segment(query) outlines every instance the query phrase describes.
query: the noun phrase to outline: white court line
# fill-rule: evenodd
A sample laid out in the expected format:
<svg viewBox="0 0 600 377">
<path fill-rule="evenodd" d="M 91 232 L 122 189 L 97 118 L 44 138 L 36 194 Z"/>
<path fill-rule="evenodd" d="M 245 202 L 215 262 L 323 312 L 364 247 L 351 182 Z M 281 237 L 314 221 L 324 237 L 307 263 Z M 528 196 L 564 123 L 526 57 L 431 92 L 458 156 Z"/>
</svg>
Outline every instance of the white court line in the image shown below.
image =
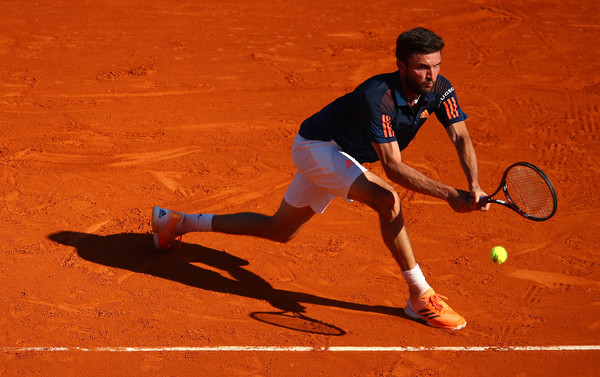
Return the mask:
<svg viewBox="0 0 600 377">
<path fill-rule="evenodd" d="M 0 353 L 25 352 L 425 352 L 440 351 L 463 352 L 483 352 L 487 351 L 520 352 L 536 351 L 540 352 L 549 351 L 600 351 L 600 345 L 563 345 L 561 346 L 434 346 L 430 347 L 374 346 L 367 347 L 355 346 L 310 347 L 302 346 L 291 346 L 287 347 L 275 346 L 225 346 L 203 347 L 0 347 Z"/>
</svg>

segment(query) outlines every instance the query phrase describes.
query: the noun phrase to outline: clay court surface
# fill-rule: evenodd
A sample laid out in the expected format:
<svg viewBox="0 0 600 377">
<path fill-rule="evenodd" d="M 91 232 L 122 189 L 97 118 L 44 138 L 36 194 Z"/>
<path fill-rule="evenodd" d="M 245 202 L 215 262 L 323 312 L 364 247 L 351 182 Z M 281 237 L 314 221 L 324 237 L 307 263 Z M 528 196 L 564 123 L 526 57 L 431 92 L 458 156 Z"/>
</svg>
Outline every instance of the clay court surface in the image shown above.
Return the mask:
<svg viewBox="0 0 600 377">
<path fill-rule="evenodd" d="M 437 2 L 341 1 L 172 1 L 2 1 L 0 20 L 0 198 L 1 216 L 0 375 L 5 376 L 477 376 L 593 376 L 600 367 L 600 350 L 592 348 L 563 350 L 551 346 L 600 346 L 600 189 L 600 65 L 596 46 L 600 35 L 598 1 L 441 1 Z M 417 257 L 430 283 L 469 323 L 460 332 L 439 331 L 404 317 L 407 289 L 399 270 L 380 239 L 376 214 L 363 205 L 335 200 L 325 214 L 315 217 L 295 240 L 284 245 L 247 237 L 206 234 L 185 235 L 179 252 L 155 253 L 149 227 L 151 207 L 156 204 L 190 213 L 275 212 L 294 172 L 289 149 L 301 121 L 372 75 L 395 70 L 394 45 L 398 33 L 421 24 L 445 37 L 442 72 L 454 84 L 478 153 L 481 185 L 488 192 L 495 190 L 504 169 L 513 162 L 530 161 L 548 173 L 558 191 L 559 209 L 555 217 L 544 223 L 531 222 L 498 205 L 486 213 L 456 214 L 444 202 L 398 188 Z M 403 155 L 403 161 L 431 177 L 461 188 L 467 188 L 454 150 L 438 121 L 432 117 Z M 510 257 L 503 266 L 492 263 L 487 254 L 494 245 L 505 245 Z M 341 352 L 340 346 L 361 348 Z M 381 174 L 378 164 L 367 166 Z"/>
</svg>

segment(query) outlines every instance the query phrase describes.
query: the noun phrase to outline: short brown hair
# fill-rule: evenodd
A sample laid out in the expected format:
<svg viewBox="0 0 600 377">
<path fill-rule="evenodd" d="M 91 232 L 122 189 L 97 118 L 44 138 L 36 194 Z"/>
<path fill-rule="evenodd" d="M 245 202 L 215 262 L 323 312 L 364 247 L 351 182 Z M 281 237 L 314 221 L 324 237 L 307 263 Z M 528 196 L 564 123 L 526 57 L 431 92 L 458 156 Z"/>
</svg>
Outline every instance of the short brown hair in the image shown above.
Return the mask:
<svg viewBox="0 0 600 377">
<path fill-rule="evenodd" d="M 441 37 L 429 30 L 422 27 L 418 27 L 411 30 L 406 31 L 400 34 L 396 42 L 396 55 L 397 59 L 406 63 L 411 56 L 416 53 L 432 53 L 442 50 L 445 44 Z"/>
</svg>

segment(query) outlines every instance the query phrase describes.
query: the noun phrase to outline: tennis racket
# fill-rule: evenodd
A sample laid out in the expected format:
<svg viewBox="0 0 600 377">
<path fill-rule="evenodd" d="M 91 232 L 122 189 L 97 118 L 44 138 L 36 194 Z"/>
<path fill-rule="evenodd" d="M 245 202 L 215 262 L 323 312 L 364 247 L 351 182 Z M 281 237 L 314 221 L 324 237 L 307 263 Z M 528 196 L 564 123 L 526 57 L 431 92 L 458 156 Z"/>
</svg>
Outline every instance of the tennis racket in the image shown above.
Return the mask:
<svg viewBox="0 0 600 377">
<path fill-rule="evenodd" d="M 498 188 L 492 195 L 480 198 L 480 205 L 484 206 L 487 203 L 493 203 L 502 205 L 511 209 L 526 218 L 535 221 L 544 221 L 549 219 L 556 213 L 557 207 L 557 198 L 555 190 L 549 178 L 537 167 L 527 162 L 518 162 L 508 167 L 504 173 L 500 184 Z M 496 199 L 492 198 L 501 191 L 504 193 L 505 200 Z"/>
</svg>

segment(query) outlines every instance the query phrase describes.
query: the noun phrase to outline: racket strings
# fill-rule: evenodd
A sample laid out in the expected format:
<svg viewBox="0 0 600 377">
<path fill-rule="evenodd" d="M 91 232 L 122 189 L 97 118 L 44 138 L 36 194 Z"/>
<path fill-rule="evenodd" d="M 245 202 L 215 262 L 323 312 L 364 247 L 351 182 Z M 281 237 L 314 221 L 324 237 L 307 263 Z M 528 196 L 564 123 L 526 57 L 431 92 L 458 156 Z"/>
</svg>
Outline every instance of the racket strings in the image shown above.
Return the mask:
<svg viewBox="0 0 600 377">
<path fill-rule="evenodd" d="M 522 211 L 529 215 L 539 218 L 544 218 L 551 215 L 554 210 L 555 201 L 552 190 L 544 178 L 533 169 L 526 166 L 514 166 L 508 173 L 506 177 L 506 183 L 507 193 L 515 205 Z"/>
</svg>

